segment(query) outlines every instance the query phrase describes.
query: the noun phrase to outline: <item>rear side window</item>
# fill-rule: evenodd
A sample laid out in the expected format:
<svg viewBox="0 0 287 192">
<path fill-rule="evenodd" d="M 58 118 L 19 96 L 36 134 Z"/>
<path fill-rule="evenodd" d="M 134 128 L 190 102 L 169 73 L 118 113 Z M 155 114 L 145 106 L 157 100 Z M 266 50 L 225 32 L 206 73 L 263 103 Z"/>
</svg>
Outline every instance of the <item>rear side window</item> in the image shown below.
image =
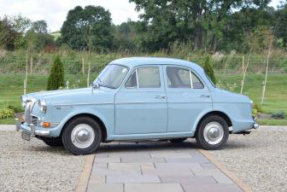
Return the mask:
<svg viewBox="0 0 287 192">
<path fill-rule="evenodd" d="M 142 67 L 137 69 L 136 70 L 132 75 L 131 75 L 126 83 L 126 88 L 159 88 L 161 87 L 160 76 L 160 72 L 158 67 Z"/>
<path fill-rule="evenodd" d="M 194 73 L 187 69 L 178 67 L 168 67 L 166 68 L 167 80 L 167 84 L 169 88 L 178 88 L 197 89 L 203 89 L 204 87 L 200 80 L 198 78 Z"/>
</svg>

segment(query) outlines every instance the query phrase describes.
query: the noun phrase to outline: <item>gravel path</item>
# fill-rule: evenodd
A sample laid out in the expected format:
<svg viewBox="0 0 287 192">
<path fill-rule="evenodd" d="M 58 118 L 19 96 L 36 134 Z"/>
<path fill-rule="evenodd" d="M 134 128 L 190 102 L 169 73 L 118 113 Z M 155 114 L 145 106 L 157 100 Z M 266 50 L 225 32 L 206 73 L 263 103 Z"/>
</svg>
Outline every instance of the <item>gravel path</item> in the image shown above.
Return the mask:
<svg viewBox="0 0 287 192">
<path fill-rule="evenodd" d="M 254 131 L 249 135 L 244 136 L 242 135 L 230 135 L 230 137 L 226 147 L 222 150 L 216 151 L 209 151 L 218 161 L 227 167 L 230 171 L 235 173 L 240 179 L 250 185 L 254 191 L 260 192 L 275 191 L 287 191 L 287 162 L 286 164 L 287 156 L 287 129 L 275 129 L 269 128 L 265 129 L 264 128 Z"/>
<path fill-rule="evenodd" d="M 64 191 L 75 191 L 76 185 L 81 174 L 83 166 L 85 162 L 85 157 L 81 156 L 74 156 L 68 153 L 62 148 L 52 148 L 46 145 L 41 141 L 37 139 L 32 139 L 31 142 L 22 141 L 20 133 L 13 131 L 6 132 L 0 130 L 0 191 L 6 192 L 27 191 L 49 191 L 53 192 Z"/>
</svg>

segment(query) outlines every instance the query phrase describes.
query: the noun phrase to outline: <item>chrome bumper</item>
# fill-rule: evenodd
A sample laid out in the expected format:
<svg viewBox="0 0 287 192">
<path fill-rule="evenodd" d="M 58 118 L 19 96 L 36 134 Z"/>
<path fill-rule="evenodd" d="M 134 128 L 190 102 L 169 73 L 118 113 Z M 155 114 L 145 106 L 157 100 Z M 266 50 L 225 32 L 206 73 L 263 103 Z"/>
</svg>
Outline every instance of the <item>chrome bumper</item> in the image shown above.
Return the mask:
<svg viewBox="0 0 287 192">
<path fill-rule="evenodd" d="M 254 129 L 258 129 L 259 128 L 259 124 L 255 123 L 254 122 L 253 127 Z"/>
<path fill-rule="evenodd" d="M 50 130 L 36 130 L 36 128 L 33 124 L 28 125 L 27 123 L 22 123 L 18 121 L 20 120 L 16 119 L 16 129 L 17 131 L 21 131 L 22 133 L 22 139 L 30 141 L 31 137 L 40 136 L 49 136 L 50 134 Z"/>
</svg>

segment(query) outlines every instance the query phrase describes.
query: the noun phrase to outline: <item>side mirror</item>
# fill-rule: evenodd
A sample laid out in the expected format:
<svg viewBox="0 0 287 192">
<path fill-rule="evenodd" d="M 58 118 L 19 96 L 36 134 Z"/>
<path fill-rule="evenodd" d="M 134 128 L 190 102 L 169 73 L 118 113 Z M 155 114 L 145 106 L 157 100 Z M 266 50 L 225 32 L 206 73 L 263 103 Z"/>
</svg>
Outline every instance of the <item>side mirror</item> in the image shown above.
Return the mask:
<svg viewBox="0 0 287 192">
<path fill-rule="evenodd" d="M 93 89 L 98 89 L 100 86 L 98 83 L 92 82 L 91 84 Z"/>
</svg>

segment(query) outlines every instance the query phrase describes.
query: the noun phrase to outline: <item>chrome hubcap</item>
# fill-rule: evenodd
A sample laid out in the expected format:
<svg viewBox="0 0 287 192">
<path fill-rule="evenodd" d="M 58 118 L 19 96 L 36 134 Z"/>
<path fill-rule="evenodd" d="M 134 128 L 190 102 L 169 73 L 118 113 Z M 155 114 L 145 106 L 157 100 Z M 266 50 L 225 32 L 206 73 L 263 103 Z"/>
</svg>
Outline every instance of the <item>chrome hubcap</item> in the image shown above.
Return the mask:
<svg viewBox="0 0 287 192">
<path fill-rule="evenodd" d="M 72 132 L 71 137 L 72 143 L 78 148 L 84 149 L 85 148 L 89 147 L 93 142 L 95 138 L 95 134 L 93 129 L 90 125 L 86 124 L 80 124 L 76 126 L 75 126 Z"/>
<path fill-rule="evenodd" d="M 212 145 L 215 145 L 221 142 L 223 138 L 224 134 L 224 132 L 223 128 L 221 124 L 217 122 L 210 122 L 205 126 L 203 135 L 206 142 Z"/>
</svg>

